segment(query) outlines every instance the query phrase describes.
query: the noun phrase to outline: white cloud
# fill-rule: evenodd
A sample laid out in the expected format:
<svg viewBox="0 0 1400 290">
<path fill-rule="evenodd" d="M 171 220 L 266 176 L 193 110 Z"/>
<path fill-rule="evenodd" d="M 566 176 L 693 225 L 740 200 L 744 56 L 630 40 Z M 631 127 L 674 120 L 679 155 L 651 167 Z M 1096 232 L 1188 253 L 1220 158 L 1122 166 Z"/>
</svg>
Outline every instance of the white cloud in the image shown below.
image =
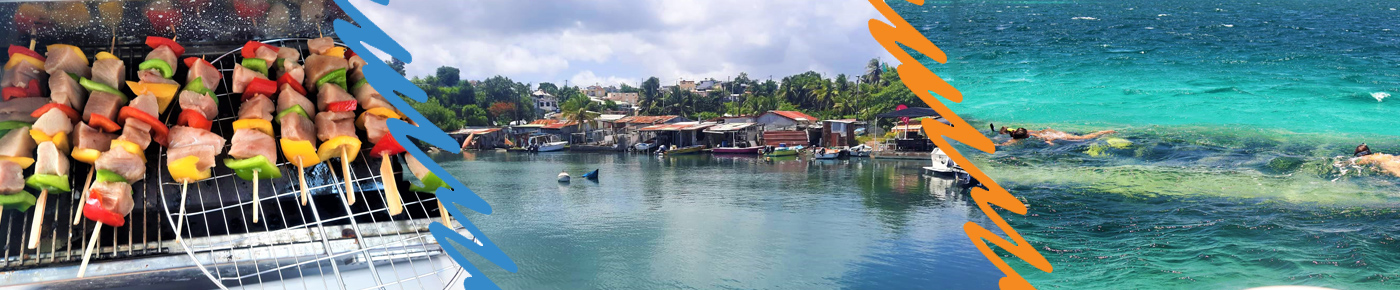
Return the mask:
<svg viewBox="0 0 1400 290">
<path fill-rule="evenodd" d="M 633 83 L 654 75 L 669 84 L 679 79 L 728 78 L 745 71 L 753 78 L 779 77 L 812 70 L 831 75 L 859 73 L 870 58 L 892 59 L 869 35 L 867 21 L 881 16 L 865 1 L 815 2 L 789 0 L 781 1 L 677 1 L 649 2 L 625 0 L 574 2 L 511 1 L 393 1 L 388 7 L 363 0 L 350 1 L 412 53 L 415 59 L 408 67 L 409 75 L 431 75 L 440 65 L 459 67 L 465 79 L 481 79 L 500 74 L 522 82 L 564 82 L 584 84 L 626 82 Z"/>
</svg>

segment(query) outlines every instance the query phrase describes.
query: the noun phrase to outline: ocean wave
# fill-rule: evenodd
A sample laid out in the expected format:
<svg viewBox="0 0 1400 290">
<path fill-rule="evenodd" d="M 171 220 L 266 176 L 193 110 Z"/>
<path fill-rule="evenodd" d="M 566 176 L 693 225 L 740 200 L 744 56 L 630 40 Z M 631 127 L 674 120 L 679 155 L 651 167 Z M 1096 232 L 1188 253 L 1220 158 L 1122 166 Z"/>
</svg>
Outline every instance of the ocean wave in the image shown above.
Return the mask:
<svg viewBox="0 0 1400 290">
<path fill-rule="evenodd" d="M 1370 95 L 1378 101 L 1376 102 L 1381 102 L 1386 98 L 1391 96 L 1389 93 L 1385 92 L 1372 92 Z"/>
</svg>

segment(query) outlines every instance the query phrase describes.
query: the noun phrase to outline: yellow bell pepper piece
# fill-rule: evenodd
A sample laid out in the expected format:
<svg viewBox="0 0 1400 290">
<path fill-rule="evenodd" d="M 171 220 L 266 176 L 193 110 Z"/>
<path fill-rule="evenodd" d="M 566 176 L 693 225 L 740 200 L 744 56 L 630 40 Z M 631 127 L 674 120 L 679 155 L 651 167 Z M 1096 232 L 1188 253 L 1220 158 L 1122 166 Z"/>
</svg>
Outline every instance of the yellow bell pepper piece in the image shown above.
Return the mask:
<svg viewBox="0 0 1400 290">
<path fill-rule="evenodd" d="M 344 47 L 335 46 L 331 48 L 326 51 L 323 55 L 336 57 L 341 58 L 345 58 L 345 54 L 348 49 Z"/>
<path fill-rule="evenodd" d="M 94 164 L 95 160 L 99 158 L 102 152 L 95 149 L 85 148 L 79 148 L 72 151 L 71 155 L 74 159 L 87 164 Z"/>
<path fill-rule="evenodd" d="M 32 137 L 36 144 L 40 144 L 44 142 L 53 142 L 57 149 L 62 152 L 68 152 L 70 148 L 69 145 L 69 140 L 66 132 L 59 132 L 51 136 L 46 134 L 40 130 L 36 129 L 30 129 L 31 139 Z"/>
<path fill-rule="evenodd" d="M 269 136 L 273 136 L 273 131 L 271 122 L 267 120 L 255 119 L 241 119 L 234 122 L 232 126 L 234 130 L 247 129 L 255 129 L 263 132 L 269 135 Z"/>
<path fill-rule="evenodd" d="M 47 50 L 51 52 L 60 49 L 67 49 L 71 50 L 77 54 L 84 63 L 85 66 L 90 66 L 85 53 L 83 53 L 81 49 L 75 46 L 64 44 L 54 44 L 47 46 Z"/>
<path fill-rule="evenodd" d="M 0 156 L 0 161 L 8 161 L 13 162 L 19 165 L 23 168 L 28 168 L 36 161 L 32 158 L 27 157 L 9 156 Z"/>
<path fill-rule="evenodd" d="M 187 156 L 167 163 L 172 178 L 178 182 L 194 182 L 212 177 L 212 169 L 199 170 L 195 167 L 200 158 L 196 156 Z"/>
<path fill-rule="evenodd" d="M 310 141 L 293 141 L 285 138 L 279 140 L 284 157 L 290 162 L 299 167 L 305 168 L 322 162 L 322 160 L 317 154 L 316 149 Z"/>
<path fill-rule="evenodd" d="M 42 70 L 44 67 L 45 61 L 23 54 L 15 53 L 17 54 L 11 55 L 10 60 L 5 64 L 4 68 L 7 70 L 11 70 L 21 62 L 26 62 L 30 63 L 34 67 Z"/>
<path fill-rule="evenodd" d="M 129 141 L 123 140 L 112 140 L 109 150 L 114 150 L 119 148 L 126 151 L 136 155 L 141 156 L 142 160 L 145 161 L 146 157 L 139 145 Z"/>
<path fill-rule="evenodd" d="M 104 51 L 105 52 L 100 52 L 94 57 L 98 60 L 109 59 L 117 60 L 121 60 L 112 54 Z"/>
<path fill-rule="evenodd" d="M 319 158 L 323 161 L 341 157 L 341 150 L 346 150 L 348 154 L 347 157 L 352 161 L 356 159 L 359 153 L 361 145 L 361 141 L 357 138 L 352 136 L 340 136 L 331 139 L 320 145 L 318 152 Z"/>
<path fill-rule="evenodd" d="M 158 112 L 164 112 L 178 93 L 180 88 L 178 84 L 166 84 L 126 81 L 127 85 L 131 88 L 133 93 L 138 96 L 149 94 L 157 98 L 159 107 Z"/>
</svg>

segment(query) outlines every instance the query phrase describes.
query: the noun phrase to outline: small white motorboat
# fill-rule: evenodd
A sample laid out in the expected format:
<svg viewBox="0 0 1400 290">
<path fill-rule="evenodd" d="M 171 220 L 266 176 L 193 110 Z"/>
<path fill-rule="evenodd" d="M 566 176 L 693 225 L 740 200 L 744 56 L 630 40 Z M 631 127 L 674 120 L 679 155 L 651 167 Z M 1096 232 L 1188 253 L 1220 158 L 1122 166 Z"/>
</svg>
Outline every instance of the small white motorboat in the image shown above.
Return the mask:
<svg viewBox="0 0 1400 290">
<path fill-rule="evenodd" d="M 840 156 L 841 150 L 837 149 L 829 148 L 817 148 L 814 152 L 814 158 L 819 159 L 835 159 Z"/>
<path fill-rule="evenodd" d="M 952 161 L 950 157 L 939 148 L 935 148 L 930 154 L 932 163 L 930 166 L 922 168 L 928 173 L 935 174 L 951 174 L 961 171 L 960 167 L 954 162 Z"/>
<path fill-rule="evenodd" d="M 654 145 L 654 143 L 638 143 L 633 146 L 636 151 L 643 152 L 650 152 L 650 151 Z"/>
<path fill-rule="evenodd" d="M 857 146 L 851 147 L 847 149 L 849 156 L 856 157 L 869 157 L 872 150 L 870 146 L 863 144 Z"/>
<path fill-rule="evenodd" d="M 540 144 L 536 150 L 538 152 L 547 152 L 560 151 L 564 149 L 569 142 L 563 141 L 558 141 L 556 142 L 551 142 Z"/>
<path fill-rule="evenodd" d="M 558 176 L 558 182 L 562 183 L 566 183 L 570 182 L 571 178 L 570 175 L 565 172 L 561 172 Z"/>
</svg>

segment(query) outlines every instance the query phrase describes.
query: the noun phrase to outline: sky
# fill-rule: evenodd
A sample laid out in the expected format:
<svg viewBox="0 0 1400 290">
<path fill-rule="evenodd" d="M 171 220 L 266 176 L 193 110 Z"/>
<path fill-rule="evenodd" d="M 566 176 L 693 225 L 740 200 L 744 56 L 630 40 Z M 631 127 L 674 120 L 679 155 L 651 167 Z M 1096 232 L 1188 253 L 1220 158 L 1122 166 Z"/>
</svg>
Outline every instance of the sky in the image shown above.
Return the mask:
<svg viewBox="0 0 1400 290">
<path fill-rule="evenodd" d="M 440 65 L 460 68 L 462 79 L 480 80 L 500 74 L 519 82 L 579 85 L 614 85 L 625 83 L 635 86 L 648 77 L 657 76 L 663 85 L 676 83 L 680 79 L 693 80 L 710 78 L 726 80 L 746 71 L 751 79 L 779 78 L 811 70 L 833 77 L 838 73 L 861 74 L 867 61 L 876 57 L 893 62 L 893 58 L 869 35 L 868 20 L 884 19 L 867 1 L 797 1 L 793 0 L 649 1 L 611 0 L 587 1 L 516 1 L 488 0 L 440 1 L 392 1 L 387 7 L 367 0 L 350 0 L 354 5 L 411 53 L 414 61 L 407 66 L 409 77 L 432 75 Z"/>
</svg>

